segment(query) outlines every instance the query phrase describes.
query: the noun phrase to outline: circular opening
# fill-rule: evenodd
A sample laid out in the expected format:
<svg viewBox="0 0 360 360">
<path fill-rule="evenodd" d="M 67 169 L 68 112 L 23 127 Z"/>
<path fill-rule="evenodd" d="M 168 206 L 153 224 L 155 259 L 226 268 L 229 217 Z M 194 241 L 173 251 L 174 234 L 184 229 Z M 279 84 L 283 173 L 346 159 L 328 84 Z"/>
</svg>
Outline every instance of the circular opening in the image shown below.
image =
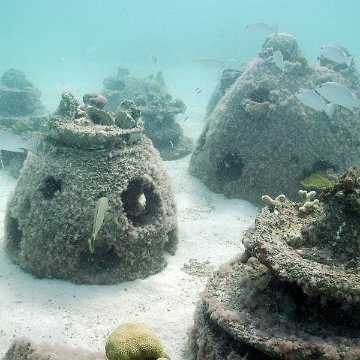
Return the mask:
<svg viewBox="0 0 360 360">
<path fill-rule="evenodd" d="M 325 160 L 316 160 L 312 165 L 310 169 L 304 169 L 303 174 L 303 178 L 305 178 L 314 173 L 318 171 L 326 172 L 330 171 L 331 172 L 336 172 L 339 170 L 338 166 L 329 162 Z"/>
<path fill-rule="evenodd" d="M 259 88 L 252 91 L 249 96 L 250 99 L 255 102 L 261 103 L 265 102 L 270 101 L 269 92 L 269 90 L 265 88 Z"/>
<path fill-rule="evenodd" d="M 61 180 L 57 180 L 52 176 L 47 176 L 43 181 L 42 185 L 38 188 L 42 193 L 45 199 L 50 200 L 54 198 L 56 192 L 61 192 Z"/>
<path fill-rule="evenodd" d="M 242 158 L 239 154 L 233 153 L 229 153 L 223 157 L 218 166 L 217 172 L 217 176 L 218 180 L 222 183 L 226 183 L 238 179 L 242 175 L 244 166 L 244 162 Z"/>
<path fill-rule="evenodd" d="M 141 178 L 137 178 L 130 181 L 126 190 L 122 193 L 121 198 L 123 202 L 124 210 L 127 215 L 128 219 L 132 222 L 134 226 L 142 226 L 151 222 L 157 218 L 160 212 L 160 197 L 155 191 L 154 185 Z"/>
</svg>

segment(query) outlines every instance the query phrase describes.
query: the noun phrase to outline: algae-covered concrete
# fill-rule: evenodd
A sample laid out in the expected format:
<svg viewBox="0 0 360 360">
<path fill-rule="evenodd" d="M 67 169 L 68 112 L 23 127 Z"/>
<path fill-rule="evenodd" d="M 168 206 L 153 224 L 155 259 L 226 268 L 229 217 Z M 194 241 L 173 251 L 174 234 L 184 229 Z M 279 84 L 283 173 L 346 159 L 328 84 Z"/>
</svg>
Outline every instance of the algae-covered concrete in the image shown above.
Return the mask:
<svg viewBox="0 0 360 360">
<path fill-rule="evenodd" d="M 183 157 L 191 152 L 193 147 L 192 141 L 183 134 L 183 130 L 180 125 L 176 122 L 176 115 L 185 113 L 186 107 L 184 103 L 179 99 L 172 99 L 172 96 L 168 93 L 162 73 L 158 72 L 156 76 L 150 76 L 146 79 L 142 79 L 131 76 L 128 69 L 118 68 L 117 76 L 109 77 L 104 80 L 104 87 L 103 94 L 109 99 L 105 109 L 115 111 L 123 100 L 132 100 L 141 109 L 145 134 L 150 138 L 164 160 L 174 160 Z"/>
<path fill-rule="evenodd" d="M 247 230 L 243 240 L 246 250 L 244 254 L 221 266 L 215 275 L 209 280 L 196 311 L 195 324 L 190 336 L 195 359 L 201 360 L 244 359 L 316 359 L 347 360 L 360 358 L 360 277 L 359 214 L 360 184 L 356 167 L 350 167 L 337 184 L 324 190 L 317 200 L 309 193 L 300 192 L 303 202 L 293 202 L 280 195 L 271 202 L 265 198 L 268 204 L 257 217 L 254 228 Z"/>
<path fill-rule="evenodd" d="M 41 139 L 37 155 L 29 154 L 14 192 L 8 203 L 5 222 L 5 237 L 6 249 L 13 261 L 39 278 L 61 278 L 80 283 L 106 284 L 146 277 L 159 271 L 166 266 L 165 253 L 174 254 L 178 239 L 175 205 L 159 155 L 148 138 L 142 134 L 141 117 L 131 102 L 125 102 L 122 109 L 133 119 L 134 127 L 124 129 L 116 125 L 116 114 L 101 109 L 101 103 L 98 107 L 91 105 L 81 106 L 71 94 L 64 94 L 58 109 L 49 122 L 48 132 Z M 110 118 L 114 124 L 107 124 Z M 103 206 L 105 198 L 107 206 Z"/>
<path fill-rule="evenodd" d="M 41 91 L 34 86 L 26 77 L 24 73 L 15 69 L 9 69 L 2 74 L 0 81 L 0 150 L 2 162 L 1 163 L 14 177 L 18 177 L 21 168 L 26 157 L 26 150 L 14 149 L 16 146 L 9 146 L 9 140 L 1 138 L 6 136 L 3 131 L 21 136 L 25 141 L 30 138 L 35 136 L 39 133 L 44 131 L 48 118 L 44 107 L 41 101 Z"/>
<path fill-rule="evenodd" d="M 360 98 L 360 78 L 353 61 L 349 66 L 322 59 L 320 65 L 309 64 L 301 52 L 295 39 L 288 34 L 277 34 L 267 38 L 257 58 L 250 62 L 240 75 L 236 72 L 231 78 L 236 80 L 229 88 L 221 87 L 215 92 L 208 109 L 209 115 L 191 158 L 190 173 L 201 179 L 212 191 L 223 193 L 230 197 L 242 198 L 260 204 L 262 195 L 266 193 L 273 196 L 283 192 L 291 199 L 296 199 L 296 193 L 303 179 L 317 171 L 340 175 L 350 164 L 360 164 L 360 125 L 358 108 L 350 109 L 338 105 L 332 119 L 323 111 L 317 111 L 299 101 L 295 95 L 301 89 L 313 89 L 317 85 L 331 81 L 345 85 Z M 272 56 L 276 50 L 281 50 L 284 62 L 277 65 Z M 229 74 L 223 74 L 226 79 Z"/>
</svg>

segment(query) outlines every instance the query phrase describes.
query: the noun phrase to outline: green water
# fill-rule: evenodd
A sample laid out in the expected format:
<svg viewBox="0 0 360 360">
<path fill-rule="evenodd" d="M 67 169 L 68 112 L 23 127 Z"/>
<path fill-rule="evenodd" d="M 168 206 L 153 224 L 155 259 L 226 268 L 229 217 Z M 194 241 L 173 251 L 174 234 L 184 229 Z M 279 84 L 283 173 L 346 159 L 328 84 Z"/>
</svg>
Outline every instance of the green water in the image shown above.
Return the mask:
<svg viewBox="0 0 360 360">
<path fill-rule="evenodd" d="M 55 107 L 63 90 L 70 90 L 80 97 L 85 91 L 101 91 L 103 78 L 116 73 L 117 66 L 127 67 L 134 76 L 146 76 L 159 70 L 163 70 L 169 89 L 188 100 L 194 94 L 187 90 L 203 85 L 210 90 L 203 95 L 210 94 L 218 79 L 217 70 L 204 68 L 193 62 L 194 58 L 202 57 L 220 59 L 230 66 L 243 63 L 256 56 L 265 37 L 246 32 L 244 26 L 256 22 L 264 22 L 272 26 L 278 25 L 279 32 L 286 32 L 295 36 L 310 62 L 316 62 L 320 46 L 330 43 L 344 45 L 356 58 L 360 51 L 358 18 L 360 11 L 360 0 L 226 0 L 222 1 L 208 0 L 133 0 L 129 1 L 117 0 L 96 1 L 92 0 L 1 0 L 0 15 L 0 74 L 10 68 L 20 69 L 43 93 L 42 100 L 51 112 Z M 156 64 L 151 59 L 156 56 Z"/>
</svg>

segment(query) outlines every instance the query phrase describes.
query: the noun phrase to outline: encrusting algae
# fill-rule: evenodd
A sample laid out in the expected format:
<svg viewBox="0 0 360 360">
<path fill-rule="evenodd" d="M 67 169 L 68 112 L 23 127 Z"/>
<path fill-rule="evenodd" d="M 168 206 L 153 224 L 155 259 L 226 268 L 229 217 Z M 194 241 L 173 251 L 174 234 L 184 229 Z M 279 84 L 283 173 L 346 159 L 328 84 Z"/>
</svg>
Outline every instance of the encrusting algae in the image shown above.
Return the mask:
<svg viewBox="0 0 360 360">
<path fill-rule="evenodd" d="M 336 181 L 324 172 L 322 171 L 315 171 L 301 181 L 301 184 L 305 189 L 312 190 L 320 191 L 327 187 L 331 187 L 335 185 Z"/>
<path fill-rule="evenodd" d="M 166 266 L 165 253 L 174 254 L 178 238 L 175 205 L 159 155 L 148 138 L 144 135 L 139 109 L 130 101 L 124 101 L 115 113 L 103 109 L 105 101 L 103 96 L 92 93 L 84 95 L 84 106 L 71 93 L 64 93 L 56 112 L 50 117 L 48 130 L 40 139 L 37 155 L 28 156 L 15 189 L 7 205 L 5 224 L 5 246 L 12 260 L 23 269 L 41 278 L 57 278 L 69 280 L 79 283 L 106 284 L 146 277 L 159 271 Z M 126 117 L 131 120 L 131 126 L 122 127 L 123 123 L 118 121 L 117 113 L 126 113 Z"/>
<path fill-rule="evenodd" d="M 356 167 L 350 167 L 333 187 L 326 188 L 319 196 L 319 202 L 308 213 L 300 210 L 304 203 L 298 203 L 285 199 L 262 209 L 255 222 L 255 227 L 248 230 L 243 240 L 246 250 L 244 255 L 236 258 L 220 268 L 207 285 L 201 301 L 196 310 L 195 323 L 190 339 L 197 360 L 222 360 L 227 358 L 266 359 L 284 359 L 297 360 L 304 359 L 351 360 L 360 358 L 360 229 L 359 214 L 360 182 Z M 314 201 L 313 194 L 309 200 L 309 193 L 304 192 L 302 200 Z"/>
</svg>

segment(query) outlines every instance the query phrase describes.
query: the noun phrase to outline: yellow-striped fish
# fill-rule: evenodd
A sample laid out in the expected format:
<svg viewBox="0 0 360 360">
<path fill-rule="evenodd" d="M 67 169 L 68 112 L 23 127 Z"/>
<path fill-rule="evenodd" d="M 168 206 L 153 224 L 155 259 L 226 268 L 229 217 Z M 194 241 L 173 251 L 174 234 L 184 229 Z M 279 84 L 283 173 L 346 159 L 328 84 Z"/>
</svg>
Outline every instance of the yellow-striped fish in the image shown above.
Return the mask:
<svg viewBox="0 0 360 360">
<path fill-rule="evenodd" d="M 101 197 L 97 202 L 95 209 L 94 216 L 93 231 L 91 236 L 88 240 L 89 249 L 91 253 L 94 253 L 94 244 L 98 233 L 102 225 L 106 215 L 109 209 L 108 201 L 108 197 Z"/>
</svg>

